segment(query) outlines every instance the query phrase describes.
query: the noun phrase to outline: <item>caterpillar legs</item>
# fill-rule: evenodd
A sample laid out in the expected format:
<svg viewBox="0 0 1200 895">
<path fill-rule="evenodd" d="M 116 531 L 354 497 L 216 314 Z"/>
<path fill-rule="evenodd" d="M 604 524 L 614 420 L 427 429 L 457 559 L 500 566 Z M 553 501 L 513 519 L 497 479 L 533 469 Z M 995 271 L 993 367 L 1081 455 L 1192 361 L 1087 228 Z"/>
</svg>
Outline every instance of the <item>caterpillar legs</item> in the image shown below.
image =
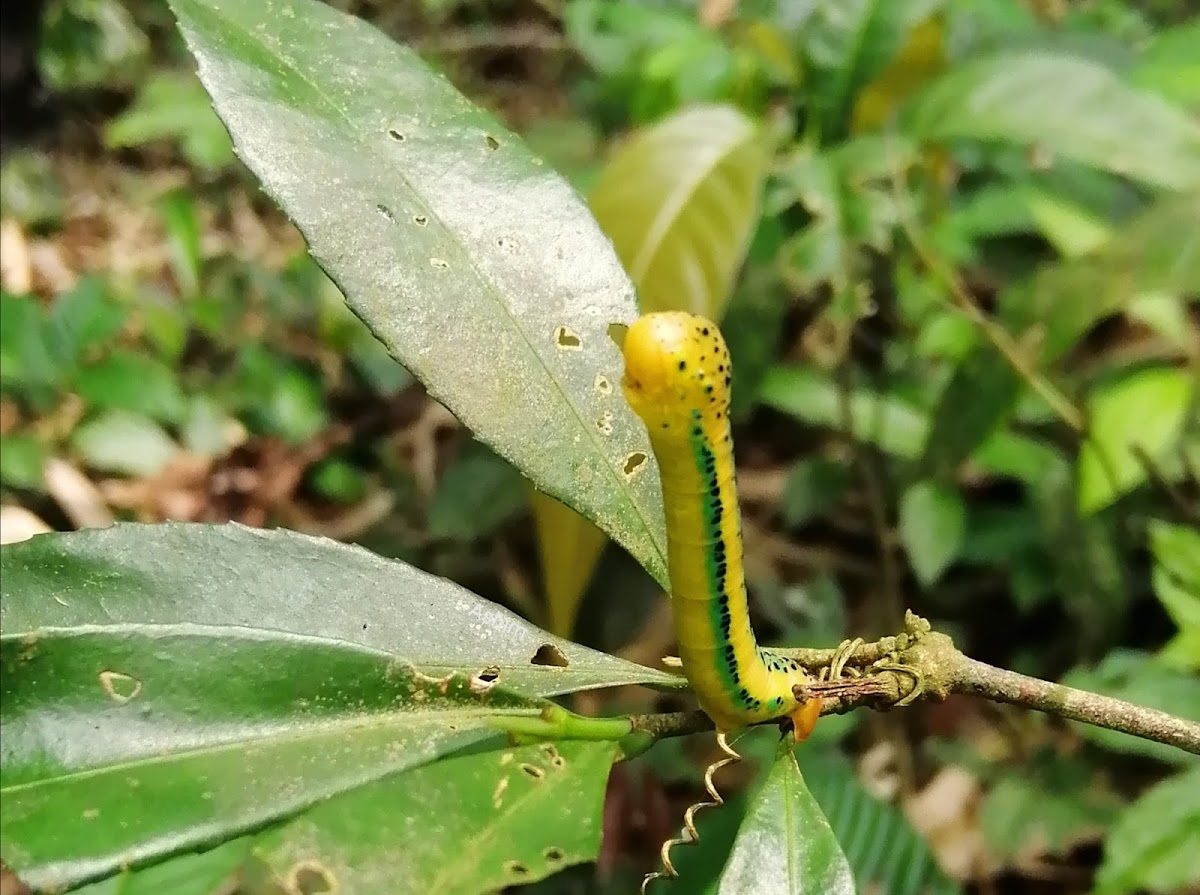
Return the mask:
<svg viewBox="0 0 1200 895">
<path fill-rule="evenodd" d="M 717 744 L 726 757 L 716 760 L 707 767 L 704 777 L 705 788 L 711 800 L 698 802 L 689 806 L 684 815 L 684 836 L 667 840 L 661 847 L 660 854 L 663 870 L 647 874 L 643 880 L 640 891 L 644 895 L 651 881 L 658 878 L 674 878 L 679 876 L 670 859 L 670 849 L 676 845 L 695 844 L 700 839 L 694 823 L 695 813 L 704 808 L 720 806 L 725 802 L 715 787 L 713 778 L 715 773 L 722 768 L 742 760 L 741 756 L 729 745 L 724 732 L 718 732 L 716 736 Z"/>
</svg>

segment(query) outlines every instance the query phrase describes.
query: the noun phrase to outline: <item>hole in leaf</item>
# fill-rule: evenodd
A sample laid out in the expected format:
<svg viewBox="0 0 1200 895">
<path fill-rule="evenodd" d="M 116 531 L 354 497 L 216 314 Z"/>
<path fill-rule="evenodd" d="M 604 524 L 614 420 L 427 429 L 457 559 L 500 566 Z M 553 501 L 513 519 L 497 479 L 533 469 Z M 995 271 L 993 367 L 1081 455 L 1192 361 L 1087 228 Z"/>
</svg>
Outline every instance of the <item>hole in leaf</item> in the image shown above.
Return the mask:
<svg viewBox="0 0 1200 895">
<path fill-rule="evenodd" d="M 535 765 L 527 763 L 520 764 L 520 770 L 532 779 L 540 781 L 545 778 L 545 771 Z"/>
<path fill-rule="evenodd" d="M 485 693 L 494 687 L 500 676 L 500 669 L 496 666 L 489 666 L 470 678 L 469 687 L 470 691 L 477 695 Z"/>
<path fill-rule="evenodd" d="M 395 217 L 389 208 L 382 204 L 377 204 L 376 209 L 385 219 L 392 223 L 395 223 Z"/>
<path fill-rule="evenodd" d="M 450 265 L 445 260 L 435 257 L 430 259 L 431 266 L 440 270 L 448 270 Z"/>
<path fill-rule="evenodd" d="M 548 862 L 555 863 L 562 861 L 565 856 L 563 851 L 559 848 L 551 846 L 546 848 L 543 853 L 544 857 Z"/>
<path fill-rule="evenodd" d="M 519 876 L 526 876 L 529 872 L 528 868 L 522 863 L 515 861 L 510 861 L 505 863 L 505 869 L 508 873 Z"/>
<path fill-rule="evenodd" d="M 564 668 L 569 667 L 569 661 L 561 649 L 550 643 L 543 643 L 537 650 L 531 660 L 531 664 Z"/>
<path fill-rule="evenodd" d="M 404 134 L 394 128 L 389 128 L 387 132 L 388 136 L 394 141 L 398 142 L 402 142 L 406 139 Z"/>
<path fill-rule="evenodd" d="M 582 342 L 579 335 L 564 325 L 559 325 L 555 332 L 555 340 L 557 345 L 560 349 L 573 350 L 580 350 Z"/>
<path fill-rule="evenodd" d="M 632 478 L 643 466 L 649 458 L 645 452 L 635 451 L 626 457 L 622 467 L 623 473 L 626 478 Z"/>
<path fill-rule="evenodd" d="M 607 328 L 607 335 L 616 345 L 619 349 L 623 349 L 624 342 L 629 326 L 621 323 L 610 323 Z"/>
<path fill-rule="evenodd" d="M 337 888 L 336 878 L 329 870 L 319 863 L 311 861 L 307 861 L 296 864 L 292 867 L 287 875 L 287 890 L 302 895 L 322 895 L 335 892 Z"/>
<path fill-rule="evenodd" d="M 123 703 L 130 701 L 140 694 L 142 687 L 142 682 L 134 677 L 120 672 L 110 671 L 103 671 L 98 674 L 100 684 L 106 696 L 114 702 Z"/>
<path fill-rule="evenodd" d="M 603 374 L 597 374 L 594 383 L 594 389 L 598 394 L 607 395 L 612 393 L 612 385 L 609 379 Z"/>
<path fill-rule="evenodd" d="M 418 214 L 414 216 L 413 221 L 419 226 L 423 227 L 427 225 L 428 221 L 427 216 Z"/>
<path fill-rule="evenodd" d="M 500 145 L 499 141 L 494 137 L 489 134 L 485 136 L 485 141 L 488 149 L 494 151 L 498 149 Z"/>
</svg>

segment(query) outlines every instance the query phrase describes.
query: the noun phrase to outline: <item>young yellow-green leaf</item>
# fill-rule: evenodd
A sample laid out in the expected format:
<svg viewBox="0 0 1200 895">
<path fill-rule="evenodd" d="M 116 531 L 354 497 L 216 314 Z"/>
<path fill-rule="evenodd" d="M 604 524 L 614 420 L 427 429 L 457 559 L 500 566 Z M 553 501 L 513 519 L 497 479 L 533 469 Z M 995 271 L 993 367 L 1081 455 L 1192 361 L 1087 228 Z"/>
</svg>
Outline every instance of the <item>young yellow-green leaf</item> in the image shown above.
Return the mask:
<svg viewBox="0 0 1200 895">
<path fill-rule="evenodd" d="M 680 309 L 702 314 L 720 322 L 756 222 L 768 156 L 765 135 L 758 125 L 730 106 L 692 106 L 634 135 L 609 161 L 589 197 L 592 210 L 636 286 L 642 312 Z"/>
<path fill-rule="evenodd" d="M 1147 791 L 1117 819 L 1106 838 L 1103 859 L 1097 875 L 1094 895 L 1130 895 L 1135 892 L 1150 892 L 1159 895 L 1185 891 L 1200 885 L 1200 862 L 1197 858 L 1196 846 L 1200 839 L 1200 765 L 1161 782 Z"/>
<path fill-rule="evenodd" d="M 911 565 L 919 580 L 926 586 L 933 585 L 957 555 L 965 533 L 966 519 L 965 508 L 961 497 L 956 489 L 931 480 L 914 483 L 902 495 L 899 506 L 899 532 Z"/>
<path fill-rule="evenodd" d="M 785 739 L 780 747 L 773 767 L 760 791 L 753 797 L 718 886 L 718 895 L 855 895 L 854 876 L 835 835 L 817 802 L 809 791 L 798 766 L 791 742 Z"/>
<path fill-rule="evenodd" d="M 1111 235 L 1112 231 L 1108 223 L 1098 218 L 1088 210 L 1064 198 L 1046 191 L 1030 188 L 1025 194 L 1031 215 L 1044 235 L 1065 258 L 1077 257 L 1095 249 L 1106 241 Z"/>
<path fill-rule="evenodd" d="M 1088 402 L 1089 422 L 1088 439 L 1081 448 L 1078 463 L 1079 511 L 1085 515 L 1099 511 L 1146 480 L 1148 473 L 1146 463 L 1138 451 L 1152 462 L 1159 462 L 1177 440 L 1193 397 L 1195 382 L 1190 371 L 1174 368 L 1147 368 L 1095 389 Z"/>
<path fill-rule="evenodd" d="M 1034 145 L 1047 152 L 1155 186 L 1178 189 L 1200 186 L 1200 124 L 1156 95 L 1124 85 L 1113 72 L 1092 60 L 1044 50 L 1014 50 L 958 65 L 918 94 L 905 110 L 905 130 L 913 136 L 929 140 L 976 139 Z"/>
<path fill-rule="evenodd" d="M 229 129 L 240 157 L 302 231 L 313 255 L 345 295 L 347 302 L 396 357 L 479 438 L 545 491 L 583 513 L 622 545 L 660 581 L 666 582 L 665 533 L 658 476 L 644 428 L 615 388 L 597 388 L 598 377 L 614 385 L 621 375 L 621 355 L 607 333 L 612 323 L 631 323 L 637 316 L 633 287 L 604 235 L 576 192 L 492 116 L 471 104 L 441 75 L 370 25 L 316 0 L 271 4 L 224 0 L 172 0 L 171 5 L 218 113 Z"/>
<path fill-rule="evenodd" d="M 365 895 L 427 892 L 442 895 L 476 895 L 536 881 L 570 865 L 595 860 L 599 849 L 605 785 L 616 752 L 614 743 L 563 742 L 459 755 L 411 770 L 373 787 L 337 797 L 260 837 L 254 851 L 284 881 L 304 871 L 331 884 L 317 891 L 339 891 Z"/>
<path fill-rule="evenodd" d="M 572 631 L 578 607 L 607 542 L 605 534 L 586 519 L 557 500 L 530 488 L 529 493 L 537 532 L 543 577 L 548 629 L 560 637 L 569 637 Z"/>
<path fill-rule="evenodd" d="M 1193 18 L 1172 27 L 1159 30 L 1146 44 L 1138 61 L 1127 74 L 1128 80 L 1133 84 L 1144 89 L 1156 92 L 1184 108 L 1194 111 L 1200 107 L 1200 55 L 1195 50 L 1200 44 L 1200 18 Z"/>
<path fill-rule="evenodd" d="M 822 142 L 832 143 L 849 132 L 855 97 L 897 57 L 915 27 L 929 18 L 942 0 L 921 0 L 899 3 L 888 0 L 840 0 L 817 3 L 800 34 L 805 65 L 805 93 L 816 117 Z"/>
</svg>

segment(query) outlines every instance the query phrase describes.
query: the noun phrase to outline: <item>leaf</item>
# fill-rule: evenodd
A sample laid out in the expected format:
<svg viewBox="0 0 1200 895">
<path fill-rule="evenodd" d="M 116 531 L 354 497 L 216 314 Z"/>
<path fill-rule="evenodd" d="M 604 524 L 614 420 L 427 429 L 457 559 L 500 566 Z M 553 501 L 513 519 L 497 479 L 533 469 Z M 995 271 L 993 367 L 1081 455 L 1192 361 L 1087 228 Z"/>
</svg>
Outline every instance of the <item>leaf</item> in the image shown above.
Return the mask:
<svg viewBox="0 0 1200 895">
<path fill-rule="evenodd" d="M 99 882 L 73 890 L 76 895 L 159 895 L 164 892 L 173 895 L 210 895 L 222 891 L 221 886 L 229 881 L 250 855 L 251 839 L 247 837 L 233 840 L 202 853 L 186 855 L 137 871 L 121 873 Z"/>
<path fill-rule="evenodd" d="M 1004 141 L 1024 145 L 1035 145 L 1054 156 L 1071 159 L 1151 185 L 1179 189 L 1200 185 L 1200 126 L 1181 111 L 1156 96 L 1124 85 L 1111 71 L 1096 62 L 1049 50 L 1016 50 L 983 57 L 957 66 L 919 93 L 905 110 L 905 131 L 914 137 L 935 141 L 964 139 Z"/>
<path fill-rule="evenodd" d="M 166 70 L 155 71 L 145 82 L 131 106 L 105 126 L 103 137 L 106 147 L 111 149 L 138 146 L 161 140 L 176 140 L 188 161 L 199 168 L 214 171 L 226 167 L 235 161 L 233 144 L 222 122 L 215 114 L 203 87 L 192 74 Z"/>
<path fill-rule="evenodd" d="M 1140 370 L 1094 390 L 1089 398 L 1089 439 L 1081 446 L 1078 464 L 1080 514 L 1096 513 L 1142 483 L 1148 475 L 1146 464 L 1139 451 L 1152 462 L 1158 462 L 1178 439 L 1188 408 L 1192 401 L 1195 381 L 1187 370 L 1159 367 Z"/>
<path fill-rule="evenodd" d="M 1159 656 L 1165 660 L 1183 669 L 1200 670 L 1200 530 L 1153 519 L 1149 524 L 1150 541 L 1155 560 L 1152 581 L 1156 596 L 1180 630 Z"/>
<path fill-rule="evenodd" d="M 644 427 L 614 389 L 595 390 L 597 373 L 611 384 L 618 382 L 622 363 L 607 328 L 636 318 L 633 289 L 602 231 L 567 182 L 549 170 L 491 116 L 468 103 L 442 76 L 432 73 L 413 51 L 394 44 L 373 27 L 314 0 L 299 0 L 284 7 L 227 0 L 174 0 L 171 4 L 217 111 L 229 128 L 240 156 L 301 230 L 313 254 L 377 337 L 472 432 L 543 490 L 582 513 L 631 552 L 661 582 L 667 581 L 660 485 Z M 605 437 L 595 423 L 610 412 L 614 432 Z M 635 454 L 645 458 L 628 477 L 622 470 Z"/>
<path fill-rule="evenodd" d="M 927 587 L 933 585 L 957 555 L 965 534 L 966 514 L 962 498 L 956 489 L 927 480 L 913 484 L 902 495 L 899 505 L 899 533 L 914 570 L 921 583 Z"/>
<path fill-rule="evenodd" d="M 916 2 L 896 3 L 889 0 L 823 0 L 816 5 L 801 34 L 806 70 L 805 84 L 823 143 L 830 144 L 849 132 L 854 101 L 861 90 L 887 67 L 900 52 L 913 29 L 928 18 L 941 5 L 940 0 L 920 0 Z"/>
<path fill-rule="evenodd" d="M 753 233 L 767 164 L 767 149 L 763 133 L 750 119 L 729 106 L 692 106 L 640 132 L 621 147 L 607 163 L 589 198 L 591 209 L 636 286 L 642 312 L 684 309 L 720 322 Z"/>
<path fill-rule="evenodd" d="M 1105 841 L 1104 856 L 1097 874 L 1094 895 L 1121 895 L 1142 891 L 1166 894 L 1183 891 L 1200 883 L 1200 866 L 1197 862 L 1195 847 L 1200 838 L 1200 766 L 1195 766 L 1150 788 L 1118 817 Z"/>
<path fill-rule="evenodd" d="M 0 483 L 9 488 L 19 488 L 43 491 L 46 456 L 45 445 L 34 435 L 19 432 L 7 435 L 0 435 Z"/>
<path fill-rule="evenodd" d="M 1020 769 L 1019 773 L 1006 774 L 986 793 L 979 810 L 980 830 L 991 854 L 1001 861 L 1064 856 L 1075 846 L 1103 830 L 1120 809 L 1120 800 L 1096 780 L 1097 770 L 1083 760 L 1044 755 Z"/>
<path fill-rule="evenodd" d="M 574 627 L 577 610 L 608 541 L 603 532 L 577 513 L 557 500 L 530 488 L 529 495 L 535 521 L 543 576 L 548 629 L 559 636 L 568 637 Z"/>
<path fill-rule="evenodd" d="M 881 891 L 893 895 L 951 895 L 960 891 L 941 871 L 929 846 L 899 810 L 869 793 L 856 777 L 852 765 L 842 754 L 830 750 L 820 751 L 800 748 L 799 763 L 812 794 L 816 799 L 853 869 L 859 892 Z"/>
<path fill-rule="evenodd" d="M 776 895 L 810 893 L 854 895 L 855 887 L 853 874 L 833 830 L 806 785 L 790 743 L 785 741 L 780 748 L 775 763 L 764 784 L 751 800 L 717 890 L 720 895 Z"/>
<path fill-rule="evenodd" d="M 503 714 L 539 714 L 543 694 L 642 680 L 676 684 L 668 677 L 549 636 L 508 612 L 442 580 L 355 548 L 287 532 L 177 524 L 143 526 L 121 524 L 105 530 L 46 536 L 3 548 L 0 655 L 4 669 L 3 844 L 5 861 L 35 885 L 72 885 L 241 835 L 343 793 L 496 736 L 490 719 Z"/>
<path fill-rule="evenodd" d="M 1167 99 L 1193 111 L 1200 107 L 1200 62 L 1194 48 L 1200 44 L 1200 21 L 1194 18 L 1157 32 L 1143 49 L 1139 60 L 1127 75 L 1129 81 L 1135 86 L 1158 93 Z"/>
<path fill-rule="evenodd" d="M 507 463 L 478 442 L 472 441 L 466 443 L 445 471 L 429 508 L 427 523 L 430 536 L 470 542 L 488 536 L 525 506 L 526 494 L 520 475 Z"/>
<path fill-rule="evenodd" d="M 780 514 L 789 527 L 795 528 L 831 510 L 851 482 L 847 464 L 834 460 L 818 457 L 800 461 L 792 467 L 779 502 Z"/>
<path fill-rule="evenodd" d="M 364 895 L 427 892 L 443 895 L 472 895 L 536 881 L 575 863 L 594 861 L 599 850 L 605 785 L 616 750 L 613 743 L 562 742 L 452 757 L 410 771 L 374 787 L 349 793 L 317 806 L 301 817 L 258 838 L 255 851 L 284 880 L 307 860 L 314 876 L 333 882 L 327 889 Z"/>
<path fill-rule="evenodd" d="M 1044 190 L 1030 189 L 1025 193 L 1031 215 L 1044 235 L 1064 257 L 1077 257 L 1095 249 L 1111 237 L 1112 231 L 1109 225 L 1088 210 L 1067 199 Z"/>
<path fill-rule="evenodd" d="M 71 437 L 72 446 L 88 466 L 96 470 L 133 476 L 152 476 L 162 471 L 179 451 L 179 447 L 157 423 L 143 416 L 121 410 L 112 410 L 77 427 Z"/>
<path fill-rule="evenodd" d="M 1181 718 L 1200 722 L 1200 690 L 1193 675 L 1171 669 L 1157 662 L 1148 654 L 1137 650 L 1115 649 L 1093 668 L 1077 667 L 1062 678 L 1062 684 L 1116 697 L 1138 705 L 1163 711 Z M 1150 757 L 1169 764 L 1186 765 L 1196 761 L 1196 757 L 1175 747 L 1149 741 L 1120 732 L 1075 722 L 1074 726 L 1080 735 L 1102 747 L 1118 753 Z"/>
<path fill-rule="evenodd" d="M 1119 239 L 1108 240 L 1084 256 L 1041 267 L 1029 282 L 1019 282 L 1005 289 L 999 300 L 1001 319 L 1007 329 L 1030 349 L 1029 354 L 1044 367 L 1056 361 L 1079 341 L 1095 323 L 1144 295 L 1157 292 L 1184 296 L 1200 290 L 1200 232 L 1192 225 L 1200 216 L 1200 190 L 1162 198 L 1122 224 Z"/>
<path fill-rule="evenodd" d="M 909 96 L 946 66 L 944 16 L 931 15 L 909 30 L 903 45 L 891 61 L 862 88 L 853 105 L 850 130 L 855 133 L 882 129 L 890 124 L 894 113 Z M 940 1 L 928 5 L 936 7 L 943 6 Z"/>
<path fill-rule="evenodd" d="M 165 233 L 167 246 L 176 283 L 184 299 L 196 296 L 200 289 L 203 266 L 203 255 L 200 227 L 192 197 L 186 190 L 172 190 L 158 200 L 157 205 Z"/>
<path fill-rule="evenodd" d="M 72 289 L 56 296 L 48 321 L 49 337 L 57 358 L 64 364 L 74 364 L 82 360 L 90 349 L 107 344 L 118 334 L 126 319 L 126 311 L 112 299 L 103 280 L 95 276 L 83 277 Z"/>
<path fill-rule="evenodd" d="M 152 357 L 133 351 L 118 349 L 102 360 L 79 370 L 75 378 L 75 391 L 90 405 L 98 409 L 124 411 L 165 423 L 180 423 L 188 413 L 187 400 L 179 383 L 175 369 Z"/>
</svg>

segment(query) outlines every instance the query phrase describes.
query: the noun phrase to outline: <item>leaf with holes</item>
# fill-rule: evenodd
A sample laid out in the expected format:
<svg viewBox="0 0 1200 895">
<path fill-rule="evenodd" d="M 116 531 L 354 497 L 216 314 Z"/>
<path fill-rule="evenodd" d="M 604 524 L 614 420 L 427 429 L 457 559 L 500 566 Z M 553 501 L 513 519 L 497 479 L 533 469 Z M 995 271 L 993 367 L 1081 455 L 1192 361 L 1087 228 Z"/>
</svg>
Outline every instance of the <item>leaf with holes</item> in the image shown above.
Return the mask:
<svg viewBox="0 0 1200 895">
<path fill-rule="evenodd" d="M 755 123 L 730 106 L 700 106 L 687 109 L 635 135 L 608 163 L 590 195 L 590 207 L 636 285 L 642 311 L 687 310 L 720 321 L 753 233 L 768 159 L 765 135 Z"/>
<path fill-rule="evenodd" d="M 294 881 L 303 874 L 326 883 L 319 891 L 342 891 L 370 895 L 427 892 L 443 895 L 475 895 L 535 881 L 568 866 L 595 859 L 599 849 L 605 785 L 616 751 L 613 743 L 564 742 L 456 756 L 418 768 L 373 787 L 335 798 L 259 838 L 255 850 L 281 880 Z"/>
<path fill-rule="evenodd" d="M 641 562 L 661 582 L 667 581 L 660 485 L 644 428 L 612 386 L 620 377 L 621 356 L 607 333 L 612 323 L 629 324 L 638 316 L 633 287 L 604 235 L 575 191 L 491 116 L 467 101 L 444 77 L 431 71 L 414 52 L 394 43 L 370 25 L 316 0 L 295 0 L 284 5 L 222 0 L 172 0 L 171 4 L 217 112 L 228 127 L 239 155 L 304 234 L 311 251 L 375 335 L 475 434 L 545 491 L 590 518 Z"/>
<path fill-rule="evenodd" d="M 968 139 L 1034 145 L 1054 156 L 1070 159 L 1151 185 L 1179 189 L 1200 186 L 1200 126 L 1180 110 L 1152 94 L 1124 85 L 1115 74 L 1095 61 L 1048 50 L 1015 50 L 974 60 L 958 66 L 917 94 L 904 112 L 904 128 L 912 137 L 939 141 Z"/>
<path fill-rule="evenodd" d="M 677 686 L 673 678 L 546 635 L 509 612 L 441 579 L 346 545 L 281 531 L 175 524 L 148 526 L 121 524 L 105 530 L 38 537 L 0 551 L 0 663 L 3 667 L 2 837 L 4 862 L 38 885 L 80 884 L 242 835 L 340 793 L 348 792 L 497 735 L 491 719 L 499 715 L 537 715 L 544 695 L 638 680 Z"/>
<path fill-rule="evenodd" d="M 719 883 L 718 895 L 800 895 L 804 893 L 827 895 L 853 895 L 855 889 L 854 876 L 836 837 L 820 807 L 806 786 L 790 742 L 785 740 L 761 790 L 752 798 Z"/>
</svg>

